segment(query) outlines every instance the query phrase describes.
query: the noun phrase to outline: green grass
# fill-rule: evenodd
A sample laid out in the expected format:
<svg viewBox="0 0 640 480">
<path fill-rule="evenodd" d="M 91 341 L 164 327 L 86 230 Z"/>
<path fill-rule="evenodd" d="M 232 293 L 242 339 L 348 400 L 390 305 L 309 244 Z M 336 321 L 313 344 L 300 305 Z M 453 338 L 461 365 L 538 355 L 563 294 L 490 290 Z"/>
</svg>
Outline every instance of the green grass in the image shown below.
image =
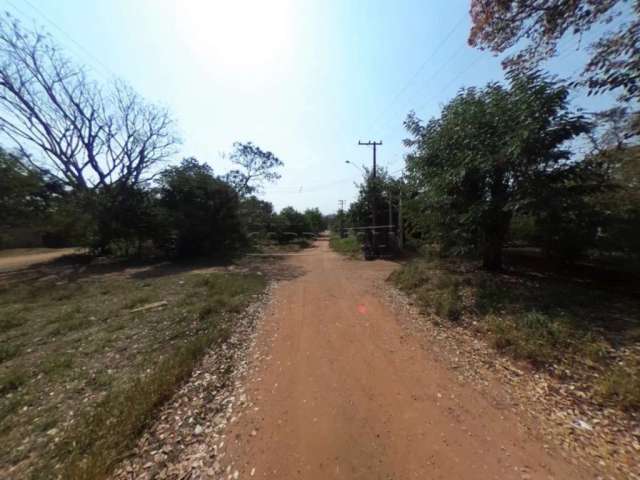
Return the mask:
<svg viewBox="0 0 640 480">
<path fill-rule="evenodd" d="M 598 397 L 602 402 L 611 403 L 619 406 L 626 410 L 640 410 L 640 362 L 636 361 L 629 364 L 617 365 L 613 366 L 602 374 L 596 386 L 596 392 Z"/>
<path fill-rule="evenodd" d="M 407 264 L 392 274 L 391 280 L 402 289 L 414 294 L 423 309 L 434 313 L 443 319 L 454 321 L 459 320 L 463 313 L 463 303 L 461 293 L 460 279 L 444 268 L 443 264 L 435 261 L 419 260 Z"/>
<path fill-rule="evenodd" d="M 54 471 L 62 478 L 77 479 L 104 478 L 116 462 L 135 442 L 158 408 L 189 375 L 204 353 L 224 341 L 232 330 L 236 315 L 264 290 L 267 281 L 260 275 L 237 273 L 188 274 L 176 273 L 143 280 L 139 280 L 122 275 L 98 276 L 62 283 L 56 279 L 14 283 L 10 286 L 0 287 L 0 324 L 11 328 L 0 329 L 0 461 L 3 466 L 16 466 L 15 477 L 51 478 Z M 158 310 L 131 312 L 134 307 L 165 300 L 168 306 Z"/>
<path fill-rule="evenodd" d="M 0 395 L 5 396 L 21 388 L 27 381 L 28 376 L 24 370 L 14 367 L 13 369 L 3 372 L 0 376 Z"/>
<path fill-rule="evenodd" d="M 344 238 L 341 238 L 337 236 L 332 236 L 330 239 L 330 248 L 340 254 L 348 256 L 354 258 L 359 257 L 361 253 L 361 245 L 357 238 L 353 236 L 349 236 Z"/>
<path fill-rule="evenodd" d="M 517 358 L 528 360 L 535 364 L 544 365 L 562 361 L 565 355 L 579 356 L 584 360 L 597 361 L 605 355 L 605 344 L 599 337 L 580 328 L 576 324 L 574 319 L 560 316 L 556 317 L 533 311 L 511 317 L 490 316 L 487 320 L 488 329 L 491 333 L 494 346 L 499 350 L 504 351 Z"/>
<path fill-rule="evenodd" d="M 434 259 L 418 258 L 406 264 L 391 275 L 390 280 L 401 289 L 413 295 L 420 307 L 443 320 L 457 320 L 484 335 L 497 350 L 517 359 L 527 361 L 539 369 L 558 364 L 591 385 L 594 399 L 628 409 L 640 409 L 638 368 L 615 366 L 620 352 L 627 356 L 625 362 L 630 365 L 640 365 L 637 348 L 624 348 L 640 344 L 640 301 L 569 282 L 522 275 L 495 275 L 475 269 L 467 263 Z"/>
</svg>

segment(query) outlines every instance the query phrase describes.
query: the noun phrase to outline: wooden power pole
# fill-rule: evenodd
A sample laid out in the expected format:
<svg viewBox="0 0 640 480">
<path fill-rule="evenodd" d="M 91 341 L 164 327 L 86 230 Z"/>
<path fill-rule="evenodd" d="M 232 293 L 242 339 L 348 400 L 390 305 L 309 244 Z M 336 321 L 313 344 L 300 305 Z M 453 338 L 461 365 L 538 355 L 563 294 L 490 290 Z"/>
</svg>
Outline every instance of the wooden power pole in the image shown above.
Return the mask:
<svg viewBox="0 0 640 480">
<path fill-rule="evenodd" d="M 374 255 L 377 256 L 378 252 L 377 250 L 376 233 L 376 199 L 375 194 L 371 204 L 372 216 L 372 222 L 371 226 L 372 238 L 372 247 Z M 382 145 L 382 141 L 371 141 L 365 142 L 359 141 L 357 145 L 366 146 L 373 146 L 373 167 L 371 176 L 375 181 L 377 173 L 376 156 L 376 152 L 377 146 Z"/>
<path fill-rule="evenodd" d="M 375 180 L 377 174 L 376 171 L 377 170 L 376 163 L 376 150 L 377 146 L 381 146 L 382 145 L 382 141 L 372 141 L 364 142 L 360 141 L 359 140 L 358 145 L 363 146 L 372 146 L 373 148 L 373 165 L 372 176 Z"/>
</svg>

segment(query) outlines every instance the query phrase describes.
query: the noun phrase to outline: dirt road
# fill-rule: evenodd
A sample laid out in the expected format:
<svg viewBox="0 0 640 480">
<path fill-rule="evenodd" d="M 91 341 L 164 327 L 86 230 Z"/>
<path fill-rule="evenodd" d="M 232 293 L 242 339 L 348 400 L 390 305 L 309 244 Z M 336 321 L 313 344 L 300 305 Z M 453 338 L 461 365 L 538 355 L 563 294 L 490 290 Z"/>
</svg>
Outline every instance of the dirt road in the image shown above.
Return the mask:
<svg viewBox="0 0 640 480">
<path fill-rule="evenodd" d="M 281 283 L 276 289 L 274 301 L 264 317 L 252 355 L 262 359 L 246 380 L 246 391 L 253 406 L 228 428 L 225 460 L 231 465 L 230 476 L 237 470 L 239 478 L 300 479 L 487 479 L 590 478 L 583 472 L 579 472 L 564 459 L 545 450 L 540 440 L 533 437 L 509 411 L 496 408 L 471 386 L 460 384 L 449 370 L 416 338 L 407 334 L 381 298 L 381 284 L 396 265 L 386 261 L 362 262 L 348 260 L 330 251 L 327 242 L 319 241 L 315 247 L 286 260 L 305 273 L 292 280 Z"/>
<path fill-rule="evenodd" d="M 26 268 L 35 264 L 52 261 L 67 255 L 80 252 L 81 250 L 74 248 L 46 249 L 17 249 L 0 251 L 0 272 L 12 271 Z"/>
</svg>

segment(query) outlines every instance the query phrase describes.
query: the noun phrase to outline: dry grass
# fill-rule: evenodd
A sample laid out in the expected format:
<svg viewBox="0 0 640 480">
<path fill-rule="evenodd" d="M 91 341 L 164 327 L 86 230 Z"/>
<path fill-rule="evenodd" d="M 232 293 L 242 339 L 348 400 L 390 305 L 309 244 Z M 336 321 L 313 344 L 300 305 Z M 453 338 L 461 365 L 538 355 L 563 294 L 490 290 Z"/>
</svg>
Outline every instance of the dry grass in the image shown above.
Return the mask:
<svg viewBox="0 0 640 480">
<path fill-rule="evenodd" d="M 616 404 L 626 410 L 640 410 L 640 361 L 634 360 L 612 366 L 600 379 L 596 385 L 596 393 L 598 398 L 602 401 Z"/>
<path fill-rule="evenodd" d="M 64 478 L 100 478 L 132 444 L 160 405 L 189 374 L 206 349 L 224 340 L 232 327 L 234 316 L 265 288 L 265 280 L 256 274 L 222 273 L 200 274 L 178 273 L 143 279 L 114 275 L 87 278 L 66 282 L 53 278 L 15 284 L 0 290 L 0 458 L 0 478 L 51 478 L 54 471 Z M 167 306 L 161 309 L 132 312 L 134 308 L 158 301 L 167 301 Z"/>
</svg>

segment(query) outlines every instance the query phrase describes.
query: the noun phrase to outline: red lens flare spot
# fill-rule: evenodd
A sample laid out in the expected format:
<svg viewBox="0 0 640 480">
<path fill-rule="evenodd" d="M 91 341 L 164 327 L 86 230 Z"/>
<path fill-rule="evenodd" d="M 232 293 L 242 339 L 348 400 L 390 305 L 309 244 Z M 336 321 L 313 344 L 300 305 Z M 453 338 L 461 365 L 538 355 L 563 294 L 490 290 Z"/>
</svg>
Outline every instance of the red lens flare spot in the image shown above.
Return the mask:
<svg viewBox="0 0 640 480">
<path fill-rule="evenodd" d="M 357 309 L 360 314 L 365 315 L 366 315 L 368 311 L 366 306 L 363 304 L 358 304 Z"/>
</svg>

